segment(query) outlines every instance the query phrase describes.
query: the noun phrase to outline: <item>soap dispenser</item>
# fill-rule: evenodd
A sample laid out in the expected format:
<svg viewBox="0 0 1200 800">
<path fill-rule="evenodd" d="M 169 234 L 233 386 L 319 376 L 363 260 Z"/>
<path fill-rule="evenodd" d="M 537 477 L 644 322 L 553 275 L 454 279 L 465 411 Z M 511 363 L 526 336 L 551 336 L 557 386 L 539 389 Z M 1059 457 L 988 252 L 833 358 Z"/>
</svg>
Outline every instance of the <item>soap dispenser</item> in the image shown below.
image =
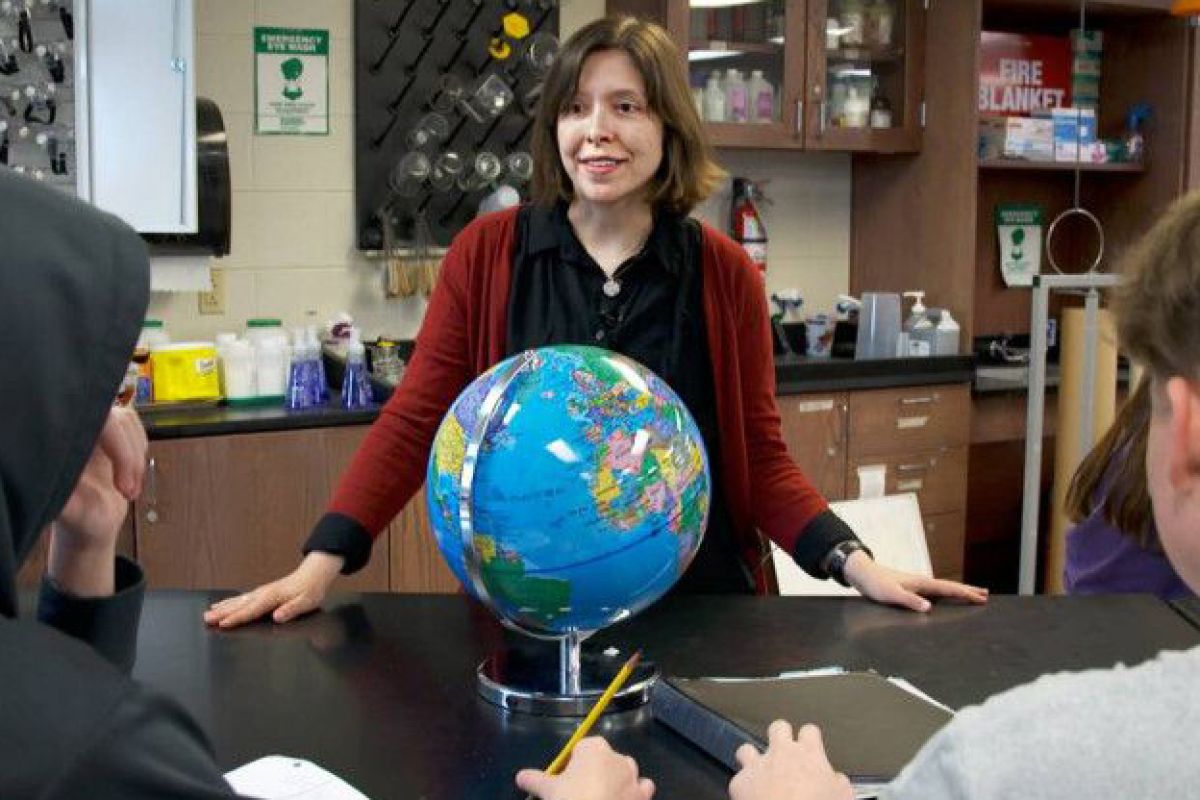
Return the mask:
<svg viewBox="0 0 1200 800">
<path fill-rule="evenodd" d="M 920 322 L 925 319 L 926 309 L 923 303 L 925 292 L 917 290 L 902 292 L 902 297 L 914 299 L 909 314 L 904 321 L 898 341 L 897 357 L 906 357 L 921 354 L 914 351 L 913 344 L 913 328 Z"/>
</svg>

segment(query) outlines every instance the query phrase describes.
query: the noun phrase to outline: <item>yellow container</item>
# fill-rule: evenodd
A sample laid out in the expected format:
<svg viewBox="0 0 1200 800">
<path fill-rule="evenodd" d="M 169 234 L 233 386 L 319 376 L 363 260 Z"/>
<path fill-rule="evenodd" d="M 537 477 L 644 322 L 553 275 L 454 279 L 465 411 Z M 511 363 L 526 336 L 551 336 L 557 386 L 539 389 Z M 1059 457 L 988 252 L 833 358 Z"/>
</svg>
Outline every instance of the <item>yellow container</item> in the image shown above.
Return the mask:
<svg viewBox="0 0 1200 800">
<path fill-rule="evenodd" d="M 211 342 L 181 342 L 156 346 L 152 349 L 150 357 L 155 402 L 169 402 L 220 398 L 220 391 L 216 348 Z"/>
</svg>

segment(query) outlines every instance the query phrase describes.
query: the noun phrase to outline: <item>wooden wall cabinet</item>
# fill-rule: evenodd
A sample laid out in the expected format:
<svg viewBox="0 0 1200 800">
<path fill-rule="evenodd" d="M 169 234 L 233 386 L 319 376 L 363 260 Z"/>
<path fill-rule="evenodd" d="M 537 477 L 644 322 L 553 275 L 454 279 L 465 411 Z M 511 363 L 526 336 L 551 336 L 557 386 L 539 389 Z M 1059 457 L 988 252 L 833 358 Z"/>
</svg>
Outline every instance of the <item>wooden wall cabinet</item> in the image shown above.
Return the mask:
<svg viewBox="0 0 1200 800">
<path fill-rule="evenodd" d="M 918 497 L 935 576 L 961 580 L 963 573 L 970 395 L 966 384 L 785 396 L 779 398 L 783 435 L 789 451 L 806 475 L 830 501 L 858 497 L 858 467 L 879 464 L 887 467 L 886 493 L 914 492 Z"/>
<path fill-rule="evenodd" d="M 872 152 L 914 152 L 920 149 L 923 115 L 925 0 L 768 0 L 723 6 L 689 0 L 607 0 L 608 13 L 626 13 L 660 23 L 671 33 L 681 51 L 687 53 L 690 84 L 703 89 L 712 70 L 738 69 L 748 81 L 753 70 L 761 70 L 777 94 L 769 122 L 707 122 L 711 142 L 717 147 Z M 870 107 L 876 98 L 890 110 L 891 122 L 888 128 L 871 127 Z M 851 92 L 867 110 L 865 115 L 844 115 L 845 101 Z"/>
</svg>

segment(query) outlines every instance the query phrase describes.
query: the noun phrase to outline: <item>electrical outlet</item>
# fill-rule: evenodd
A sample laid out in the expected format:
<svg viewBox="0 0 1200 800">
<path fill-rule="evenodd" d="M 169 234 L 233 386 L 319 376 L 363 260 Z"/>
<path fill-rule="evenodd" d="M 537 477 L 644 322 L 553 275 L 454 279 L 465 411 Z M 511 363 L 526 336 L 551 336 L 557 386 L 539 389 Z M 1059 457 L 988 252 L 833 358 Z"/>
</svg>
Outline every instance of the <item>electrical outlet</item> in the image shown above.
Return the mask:
<svg viewBox="0 0 1200 800">
<path fill-rule="evenodd" d="M 226 307 L 226 285 L 224 269 L 215 267 L 210 270 L 212 286 L 212 290 L 198 293 L 198 310 L 201 315 L 224 315 Z"/>
</svg>

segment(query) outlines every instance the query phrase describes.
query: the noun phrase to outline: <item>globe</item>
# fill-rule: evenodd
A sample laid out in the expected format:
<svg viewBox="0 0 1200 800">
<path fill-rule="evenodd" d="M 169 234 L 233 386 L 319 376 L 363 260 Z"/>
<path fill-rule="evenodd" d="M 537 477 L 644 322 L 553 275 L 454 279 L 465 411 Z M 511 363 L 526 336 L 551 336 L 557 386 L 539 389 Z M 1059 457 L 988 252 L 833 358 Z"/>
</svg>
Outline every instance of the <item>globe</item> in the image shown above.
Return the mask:
<svg viewBox="0 0 1200 800">
<path fill-rule="evenodd" d="M 535 636 L 554 637 L 589 633 L 641 611 L 667 592 L 687 568 L 701 543 L 710 504 L 711 485 L 706 452 L 696 423 L 680 399 L 661 378 L 631 359 L 606 350 L 581 346 L 555 346 L 526 351 L 498 364 L 474 380 L 453 403 L 436 433 L 427 470 L 427 496 L 431 521 L 441 553 L 463 586 L 510 626 Z"/>
</svg>

